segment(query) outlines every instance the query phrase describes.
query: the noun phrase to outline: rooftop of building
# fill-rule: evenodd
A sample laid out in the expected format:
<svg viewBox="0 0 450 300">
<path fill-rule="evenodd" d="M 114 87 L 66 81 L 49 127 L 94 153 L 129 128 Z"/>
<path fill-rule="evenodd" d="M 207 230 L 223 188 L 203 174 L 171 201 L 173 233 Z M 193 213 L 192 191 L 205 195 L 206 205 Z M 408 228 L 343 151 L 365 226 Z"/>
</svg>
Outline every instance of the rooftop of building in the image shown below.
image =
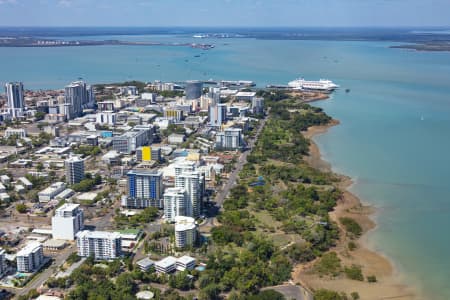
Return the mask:
<svg viewBox="0 0 450 300">
<path fill-rule="evenodd" d="M 65 203 L 60 207 L 56 209 L 56 211 L 71 212 L 77 209 L 80 205 L 81 204 L 69 203 Z"/>
<path fill-rule="evenodd" d="M 141 267 L 146 268 L 153 266 L 155 263 L 154 261 L 147 257 L 138 261 L 137 262 L 136 264 Z"/>
<path fill-rule="evenodd" d="M 164 193 L 165 196 L 172 196 L 177 195 L 181 193 L 184 193 L 185 191 L 185 189 L 180 187 L 170 187 L 172 188 L 167 188 Z"/>
<path fill-rule="evenodd" d="M 72 156 L 67 159 L 65 161 L 69 163 L 81 162 L 85 161 L 84 160 L 77 156 Z"/>
<path fill-rule="evenodd" d="M 187 265 L 191 263 L 196 261 L 195 258 L 185 255 L 183 256 L 179 258 L 178 258 L 177 262 Z"/>
<path fill-rule="evenodd" d="M 160 260 L 160 261 L 155 262 L 155 266 L 156 265 L 163 268 L 167 268 L 171 266 L 176 264 L 177 260 L 176 258 L 172 256 L 169 256 L 165 258 Z"/>
<path fill-rule="evenodd" d="M 159 170 L 147 170 L 135 169 L 128 172 L 127 175 L 147 175 L 162 176 L 162 172 Z"/>
<path fill-rule="evenodd" d="M 179 216 L 175 217 L 175 231 L 182 231 L 195 229 L 197 226 L 194 218 L 185 216 Z"/>
<path fill-rule="evenodd" d="M 39 242 L 31 242 L 29 243 L 17 253 L 17 256 L 26 256 L 32 253 L 42 246 Z"/>
<path fill-rule="evenodd" d="M 44 248 L 62 248 L 66 245 L 66 241 L 64 240 L 55 239 L 52 239 L 45 241 L 44 245 L 43 243 Z"/>
<path fill-rule="evenodd" d="M 54 183 L 40 192 L 41 193 L 45 193 L 43 194 L 48 193 L 53 192 L 53 191 L 62 187 L 64 187 L 67 185 L 63 182 L 56 182 Z"/>
<path fill-rule="evenodd" d="M 77 235 L 78 238 L 88 238 L 107 239 L 116 239 L 120 238 L 120 234 L 117 232 L 96 231 L 83 230 L 85 231 L 78 232 Z"/>
<path fill-rule="evenodd" d="M 247 92 L 241 91 L 237 93 L 236 96 L 237 97 L 252 97 L 256 96 L 256 92 Z"/>
</svg>

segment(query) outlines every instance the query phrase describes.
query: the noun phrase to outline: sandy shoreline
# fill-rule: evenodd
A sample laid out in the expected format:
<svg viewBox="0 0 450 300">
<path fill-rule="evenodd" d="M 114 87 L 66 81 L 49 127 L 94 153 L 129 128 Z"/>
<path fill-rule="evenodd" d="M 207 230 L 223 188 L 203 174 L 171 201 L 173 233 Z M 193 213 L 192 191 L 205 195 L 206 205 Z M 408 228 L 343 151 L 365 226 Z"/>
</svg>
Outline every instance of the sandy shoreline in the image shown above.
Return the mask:
<svg viewBox="0 0 450 300">
<path fill-rule="evenodd" d="M 355 241 L 358 246 L 356 250 L 349 251 L 347 245 L 350 240 L 346 235 L 341 226 L 341 237 L 335 248 L 331 251 L 335 251 L 341 259 L 342 265 L 349 266 L 353 264 L 360 265 L 365 276 L 375 275 L 377 279 L 376 283 L 361 282 L 348 279 L 342 276 L 333 279 L 327 278 L 320 278 L 318 275 L 312 274 L 311 269 L 312 264 L 306 265 L 300 265 L 295 268 L 293 274 L 293 278 L 294 282 L 299 282 L 311 289 L 324 288 L 341 292 L 345 292 L 348 296 L 353 292 L 358 292 L 360 299 L 423 299 L 415 288 L 411 286 L 407 286 L 400 281 L 398 274 L 393 265 L 386 257 L 381 254 L 368 249 L 364 242 L 365 234 L 377 226 L 369 216 L 375 212 L 374 207 L 364 206 L 358 197 L 349 192 L 348 188 L 353 184 L 352 179 L 343 175 L 339 175 L 342 179 L 338 186 L 344 191 L 343 197 L 338 203 L 334 211 L 330 213 L 330 217 L 339 224 L 337 221 L 340 217 L 346 216 L 355 219 L 362 227 L 364 232 L 361 238 Z M 334 121 L 329 125 L 312 127 L 303 135 L 311 140 L 310 156 L 304 159 L 313 167 L 324 171 L 331 172 L 331 165 L 322 159 L 319 148 L 311 139 L 316 135 L 323 134 L 331 127 L 339 124 L 339 121 Z"/>
</svg>

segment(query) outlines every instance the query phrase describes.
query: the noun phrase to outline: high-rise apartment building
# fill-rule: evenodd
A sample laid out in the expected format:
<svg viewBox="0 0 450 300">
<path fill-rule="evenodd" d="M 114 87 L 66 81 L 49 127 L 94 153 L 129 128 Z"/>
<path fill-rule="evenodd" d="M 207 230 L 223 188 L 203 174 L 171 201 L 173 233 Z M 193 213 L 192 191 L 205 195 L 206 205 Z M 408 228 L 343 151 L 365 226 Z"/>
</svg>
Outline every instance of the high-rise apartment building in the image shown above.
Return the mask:
<svg viewBox="0 0 450 300">
<path fill-rule="evenodd" d="M 79 204 L 67 203 L 55 210 L 55 216 L 52 217 L 52 229 L 53 239 L 74 240 L 77 233 L 84 228 L 84 218 L 83 211 L 79 208 Z"/>
<path fill-rule="evenodd" d="M 162 172 L 151 170 L 133 170 L 127 173 L 128 179 L 128 197 L 124 197 L 122 201 L 122 206 L 133 208 L 145 208 L 151 206 L 161 208 L 163 207 L 162 195 L 163 191 Z"/>
<path fill-rule="evenodd" d="M 86 98 L 87 98 L 86 84 L 83 81 L 73 82 L 65 87 L 65 103 L 71 105 L 68 107 L 67 118 L 72 119 L 78 117 L 82 115 L 83 107 L 83 103 L 87 102 Z"/>
<path fill-rule="evenodd" d="M 175 188 L 182 188 L 185 190 L 187 198 L 185 211 L 187 216 L 196 218 L 200 216 L 201 212 L 202 202 L 203 193 L 202 192 L 201 177 L 198 171 L 193 171 L 189 172 L 184 172 L 180 174 L 175 176 Z"/>
<path fill-rule="evenodd" d="M 77 233 L 77 245 L 78 255 L 82 257 L 86 257 L 93 256 L 95 260 L 107 260 L 119 258 L 122 254 L 122 243 L 120 234 L 117 232 L 91 231 L 85 230 Z"/>
<path fill-rule="evenodd" d="M 4 249 L 0 248 L 0 280 L 6 272 L 6 261 L 5 257 L 6 251 Z"/>
<path fill-rule="evenodd" d="M 222 103 L 221 105 L 220 103 L 215 105 L 211 105 L 209 108 L 209 116 L 210 126 L 215 127 L 219 127 L 226 122 L 227 118 L 227 108 L 226 104 Z"/>
<path fill-rule="evenodd" d="M 183 188 L 178 187 L 178 188 L 167 188 L 163 196 L 164 200 L 164 219 L 168 222 L 175 222 L 175 218 L 178 216 L 187 216 L 187 207 L 189 206 L 187 194 Z"/>
<path fill-rule="evenodd" d="M 237 150 L 242 149 L 243 145 L 242 130 L 241 128 L 226 128 L 225 130 L 216 134 L 216 148 L 226 150 Z"/>
<path fill-rule="evenodd" d="M 178 248 L 184 248 L 189 247 L 194 245 L 197 239 L 198 232 L 197 231 L 197 225 L 194 218 L 183 216 L 179 216 L 175 218 L 175 246 Z"/>
<path fill-rule="evenodd" d="M 72 185 L 81 182 L 84 178 L 84 160 L 78 157 L 74 156 L 65 160 L 65 169 L 66 181 L 68 185 Z"/>
<path fill-rule="evenodd" d="M 5 91 L 7 99 L 8 112 L 13 120 L 23 115 L 22 114 L 25 108 L 24 95 L 24 90 L 22 82 L 11 82 L 5 84 Z"/>
<path fill-rule="evenodd" d="M 28 273 L 32 273 L 39 270 L 43 263 L 44 262 L 43 247 L 40 243 L 36 242 L 31 242 L 23 248 L 16 254 L 17 268 L 18 272 Z"/>
<path fill-rule="evenodd" d="M 67 112 L 66 110 L 66 116 L 68 120 L 73 119 L 81 116 L 84 108 L 92 107 L 95 99 L 93 89 L 91 86 L 87 86 L 84 81 L 77 81 L 73 82 L 65 87 L 65 103 L 69 104 Z"/>
</svg>

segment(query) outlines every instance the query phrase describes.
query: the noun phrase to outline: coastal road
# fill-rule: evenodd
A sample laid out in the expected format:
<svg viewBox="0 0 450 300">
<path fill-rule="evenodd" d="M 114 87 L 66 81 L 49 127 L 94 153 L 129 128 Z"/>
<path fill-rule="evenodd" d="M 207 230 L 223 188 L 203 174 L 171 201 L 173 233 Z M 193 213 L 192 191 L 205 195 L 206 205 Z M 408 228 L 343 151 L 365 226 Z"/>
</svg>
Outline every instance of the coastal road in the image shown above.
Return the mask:
<svg viewBox="0 0 450 300">
<path fill-rule="evenodd" d="M 249 140 L 248 147 L 244 152 L 242 152 L 237 161 L 234 168 L 227 181 L 225 185 L 217 194 L 215 200 L 215 204 L 219 211 L 223 208 L 223 203 L 228 195 L 232 187 L 236 185 L 236 181 L 240 172 L 245 164 L 247 163 L 247 157 L 251 152 L 258 139 L 261 132 L 265 125 L 270 111 L 268 111 L 267 116 L 263 119 L 260 122 L 254 138 Z M 201 224 L 198 226 L 203 227 L 208 225 L 211 226 L 215 226 L 214 221 L 215 217 L 209 217 Z"/>
</svg>

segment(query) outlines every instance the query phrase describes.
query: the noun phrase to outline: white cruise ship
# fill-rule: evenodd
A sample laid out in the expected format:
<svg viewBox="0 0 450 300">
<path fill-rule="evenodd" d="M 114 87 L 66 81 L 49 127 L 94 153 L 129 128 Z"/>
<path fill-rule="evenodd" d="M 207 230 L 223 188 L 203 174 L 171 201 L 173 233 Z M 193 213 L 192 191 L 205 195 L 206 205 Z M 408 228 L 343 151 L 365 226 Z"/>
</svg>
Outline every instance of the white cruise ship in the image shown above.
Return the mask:
<svg viewBox="0 0 450 300">
<path fill-rule="evenodd" d="M 288 83 L 288 86 L 295 89 L 304 90 L 309 90 L 326 91 L 330 92 L 333 91 L 339 87 L 338 85 L 329 80 L 323 79 L 318 80 L 320 81 L 309 81 L 302 78 L 299 78 Z"/>
</svg>

